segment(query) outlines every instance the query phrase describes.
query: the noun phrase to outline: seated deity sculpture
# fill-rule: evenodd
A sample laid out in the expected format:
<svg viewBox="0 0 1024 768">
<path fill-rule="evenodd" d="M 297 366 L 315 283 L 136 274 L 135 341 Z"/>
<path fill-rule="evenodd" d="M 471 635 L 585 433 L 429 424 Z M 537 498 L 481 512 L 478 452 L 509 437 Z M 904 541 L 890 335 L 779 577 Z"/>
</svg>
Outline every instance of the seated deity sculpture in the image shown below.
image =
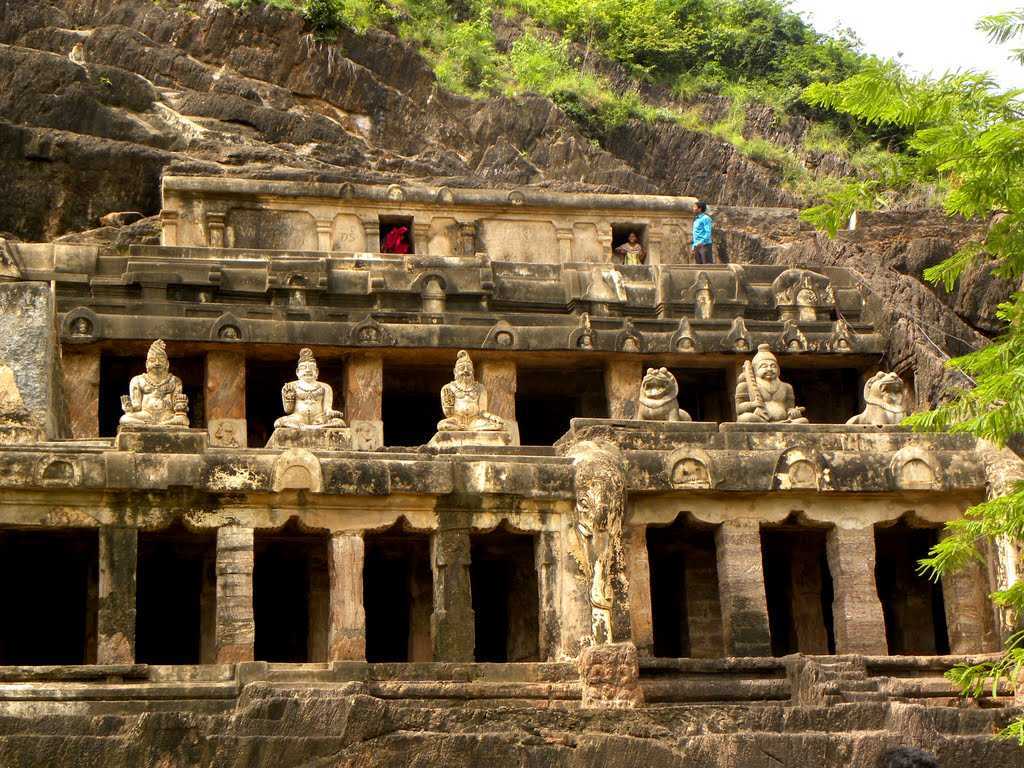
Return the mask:
<svg viewBox="0 0 1024 768">
<path fill-rule="evenodd" d="M 170 427 L 189 427 L 187 410 L 188 398 L 183 392 L 181 380 L 170 372 L 165 342 L 158 339 L 152 343 L 147 354 L 145 373 L 133 377 L 129 384 L 129 395 L 121 395 L 121 403 L 124 413 L 120 419 L 120 424 L 126 426 Z"/>
<path fill-rule="evenodd" d="M 665 367 L 658 369 L 648 368 L 642 381 L 637 416 L 638 420 L 680 422 L 691 421 L 690 415 L 678 406 L 678 384 L 676 378 Z"/>
<path fill-rule="evenodd" d="M 445 417 L 437 426 L 438 432 L 465 431 L 503 431 L 507 429 L 503 419 L 486 411 L 487 399 L 486 389 L 475 379 L 473 364 L 466 350 L 458 351 L 457 359 L 454 368 L 454 380 L 443 387 L 441 391 L 441 399 L 442 411 Z"/>
<path fill-rule="evenodd" d="M 802 416 L 804 408 L 795 406 L 795 399 L 792 386 L 779 378 L 779 364 L 768 344 L 760 344 L 753 360 L 745 363 L 735 393 L 736 408 L 739 422 L 752 423 L 784 423 L 797 424 L 808 423 L 808 419 Z"/>
<path fill-rule="evenodd" d="M 864 384 L 863 395 L 866 406 L 864 410 L 847 421 L 848 425 L 862 425 L 891 426 L 899 424 L 905 416 L 904 401 L 904 385 L 902 379 L 895 373 L 880 371 L 873 376 Z"/>
<path fill-rule="evenodd" d="M 346 427 L 341 412 L 333 409 L 333 390 L 331 386 L 318 380 L 318 369 L 312 350 L 303 347 L 300 351 L 296 372 L 297 380 L 285 384 L 281 390 L 282 402 L 286 415 L 277 419 L 274 424 L 275 428 L 312 429 L 328 427 Z"/>
</svg>

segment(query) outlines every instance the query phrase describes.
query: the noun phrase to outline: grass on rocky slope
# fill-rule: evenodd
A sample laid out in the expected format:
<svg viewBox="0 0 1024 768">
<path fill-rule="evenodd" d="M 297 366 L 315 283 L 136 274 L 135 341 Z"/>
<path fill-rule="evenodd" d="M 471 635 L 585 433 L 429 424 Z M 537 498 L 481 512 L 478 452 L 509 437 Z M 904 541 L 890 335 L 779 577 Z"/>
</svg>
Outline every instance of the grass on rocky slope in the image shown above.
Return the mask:
<svg viewBox="0 0 1024 768">
<path fill-rule="evenodd" d="M 631 120 L 665 120 L 720 137 L 755 162 L 776 170 L 784 187 L 811 203 L 833 192 L 840 182 L 834 174 L 814 172 L 814 158 L 833 154 L 859 177 L 886 175 L 889 155 L 860 127 L 836 122 L 827 114 L 810 112 L 799 96 L 813 82 L 836 82 L 856 73 L 866 60 L 849 34 L 819 35 L 780 0 L 226 0 L 230 6 L 243 7 L 260 2 L 302 13 L 320 38 L 331 40 L 343 25 L 362 32 L 372 27 L 389 29 L 418 45 L 446 89 L 473 97 L 538 93 L 552 99 L 598 144 L 607 132 Z M 781 146 L 747 131 L 747 109 L 751 104 L 767 105 L 783 119 L 798 113 L 813 119 L 797 146 Z M 704 105 L 709 95 L 726 96 L 732 103 L 724 117 L 713 123 L 706 122 Z M 500 45 L 495 30 L 503 26 L 522 31 L 510 45 Z M 616 84 L 604 72 L 617 71 Z"/>
</svg>

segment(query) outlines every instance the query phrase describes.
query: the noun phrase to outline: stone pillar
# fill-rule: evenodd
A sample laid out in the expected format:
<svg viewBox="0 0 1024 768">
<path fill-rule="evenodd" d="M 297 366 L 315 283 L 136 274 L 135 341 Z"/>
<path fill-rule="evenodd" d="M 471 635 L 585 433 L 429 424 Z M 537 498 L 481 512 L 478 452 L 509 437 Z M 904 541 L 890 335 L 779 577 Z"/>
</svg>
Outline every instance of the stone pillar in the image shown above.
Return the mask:
<svg viewBox="0 0 1024 768">
<path fill-rule="evenodd" d="M 606 363 L 605 370 L 605 386 L 609 418 L 616 419 L 630 419 L 636 416 L 636 404 L 639 394 L 642 377 L 642 364 L 636 361 L 612 360 Z"/>
<path fill-rule="evenodd" d="M 557 228 L 556 234 L 559 250 L 559 259 L 561 263 L 569 263 L 573 261 L 572 252 L 572 248 L 574 236 L 572 228 Z"/>
<path fill-rule="evenodd" d="M 217 529 L 216 576 L 216 624 L 215 629 L 216 663 L 233 663 L 253 660 L 255 632 L 253 602 L 254 529 L 235 525 L 227 525 Z"/>
<path fill-rule="evenodd" d="M 63 387 L 65 401 L 68 406 L 72 436 L 77 439 L 99 437 L 99 416 L 100 352 L 94 349 L 77 352 L 65 351 L 62 355 Z"/>
<path fill-rule="evenodd" d="M 520 445 L 520 440 L 516 412 L 517 368 L 514 360 L 484 360 L 479 365 L 479 379 L 487 393 L 488 401 L 487 410 L 504 419 L 512 435 L 513 445 Z"/>
<path fill-rule="evenodd" d="M 328 646 L 328 661 L 350 660 L 365 661 L 366 628 L 363 591 L 364 541 L 361 533 L 342 532 L 331 535 L 329 557 L 330 589 L 330 616 Z"/>
<path fill-rule="evenodd" d="M 365 251 L 372 253 L 378 253 L 380 250 L 380 223 L 378 218 L 374 217 L 362 218 L 365 240 Z"/>
<path fill-rule="evenodd" d="M 136 579 L 137 547 L 138 543 L 137 529 L 124 527 L 104 526 L 99 529 L 99 564 L 97 626 L 97 649 L 96 660 L 98 664 L 133 664 L 135 657 Z"/>
<path fill-rule="evenodd" d="M 656 223 L 651 223 L 647 229 L 646 247 L 647 253 L 646 265 L 657 265 L 662 263 L 662 240 L 663 236 L 661 224 Z"/>
<path fill-rule="evenodd" d="M 161 233 L 161 245 L 171 247 L 178 246 L 178 225 L 179 215 L 177 211 L 165 210 L 160 213 Z"/>
<path fill-rule="evenodd" d="M 475 639 L 475 616 L 472 604 L 470 573 L 470 541 L 468 529 L 439 529 L 431 536 L 431 560 L 434 586 L 433 590 L 434 610 L 431 619 L 431 632 L 434 661 L 469 662 L 474 661 Z"/>
<path fill-rule="evenodd" d="M 833 582 L 833 616 L 836 653 L 843 654 L 884 655 L 888 653 L 884 616 L 875 581 L 875 538 L 873 526 L 856 528 L 832 527 L 827 536 L 827 558 Z"/>
<path fill-rule="evenodd" d="M 471 256 L 475 255 L 476 248 L 477 226 L 476 221 L 472 222 L 463 222 L 459 224 L 460 238 L 460 255 L 465 256 Z"/>
<path fill-rule="evenodd" d="M 241 448 L 247 447 L 245 354 L 240 351 L 215 350 L 206 353 L 205 397 L 210 446 Z"/>
<path fill-rule="evenodd" d="M 331 251 L 333 248 L 333 219 L 317 219 L 316 223 L 318 251 Z"/>
<path fill-rule="evenodd" d="M 207 245 L 212 248 L 223 248 L 227 246 L 225 234 L 226 228 L 226 215 L 222 212 L 206 212 L 207 238 Z"/>
<path fill-rule="evenodd" d="M 430 251 L 430 224 L 422 221 L 414 221 L 411 233 L 414 253 L 422 255 L 427 255 Z"/>
<path fill-rule="evenodd" d="M 630 525 L 624 529 L 624 551 L 626 562 L 626 572 L 628 581 L 632 636 L 638 652 L 642 656 L 653 656 L 653 621 L 650 570 L 646 537 L 647 525 Z"/>
<path fill-rule="evenodd" d="M 980 561 L 971 561 L 958 570 L 941 576 L 941 582 L 950 650 L 951 654 L 975 654 L 999 650 L 999 639 L 996 634 L 990 602 L 988 596 L 987 579 Z M 944 538 L 949 534 L 943 528 L 939 538 Z"/>
<path fill-rule="evenodd" d="M 558 539 L 558 531 L 543 531 L 537 535 L 535 550 L 535 564 L 538 586 L 539 616 L 539 658 L 543 661 L 553 661 L 557 659 L 561 630 L 558 609 L 559 596 Z"/>
<path fill-rule="evenodd" d="M 724 645 L 727 656 L 767 656 L 771 654 L 769 623 L 763 572 L 760 532 L 757 521 L 725 521 L 716 531 L 717 564 L 720 590 Z"/>
<path fill-rule="evenodd" d="M 352 431 L 353 447 L 358 450 L 375 450 L 383 445 L 382 397 L 383 381 L 383 361 L 380 355 L 360 355 L 350 356 L 346 362 L 344 373 L 344 416 Z"/>
</svg>

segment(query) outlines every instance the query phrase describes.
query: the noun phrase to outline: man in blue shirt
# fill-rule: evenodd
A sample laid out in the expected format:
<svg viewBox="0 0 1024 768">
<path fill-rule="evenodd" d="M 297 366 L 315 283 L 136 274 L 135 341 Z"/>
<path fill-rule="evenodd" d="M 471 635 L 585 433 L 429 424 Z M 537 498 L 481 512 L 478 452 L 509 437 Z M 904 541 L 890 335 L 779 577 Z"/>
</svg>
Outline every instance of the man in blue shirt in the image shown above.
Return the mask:
<svg viewBox="0 0 1024 768">
<path fill-rule="evenodd" d="M 706 212 L 707 204 L 703 201 L 697 201 L 692 208 L 696 216 L 693 223 L 693 231 L 692 248 L 695 264 L 713 264 L 712 247 L 712 219 Z"/>
</svg>

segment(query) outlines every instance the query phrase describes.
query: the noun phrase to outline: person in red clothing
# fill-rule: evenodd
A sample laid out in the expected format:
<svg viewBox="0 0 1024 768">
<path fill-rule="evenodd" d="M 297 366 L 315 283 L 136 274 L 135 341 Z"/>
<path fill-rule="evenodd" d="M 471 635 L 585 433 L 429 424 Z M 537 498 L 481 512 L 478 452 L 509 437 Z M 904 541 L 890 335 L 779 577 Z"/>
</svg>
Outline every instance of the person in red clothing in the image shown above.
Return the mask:
<svg viewBox="0 0 1024 768">
<path fill-rule="evenodd" d="M 393 227 L 386 233 L 381 250 L 382 253 L 407 254 L 410 252 L 410 245 L 406 236 L 409 228 L 399 225 Z"/>
</svg>

